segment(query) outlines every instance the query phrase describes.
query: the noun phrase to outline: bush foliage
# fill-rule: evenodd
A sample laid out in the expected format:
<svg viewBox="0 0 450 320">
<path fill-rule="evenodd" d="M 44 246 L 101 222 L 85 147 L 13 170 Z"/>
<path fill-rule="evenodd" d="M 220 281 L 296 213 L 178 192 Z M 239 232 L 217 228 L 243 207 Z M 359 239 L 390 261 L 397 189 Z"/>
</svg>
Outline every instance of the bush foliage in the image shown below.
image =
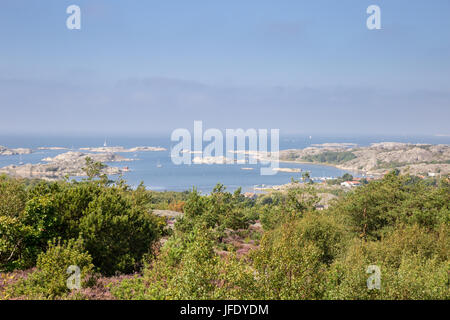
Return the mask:
<svg viewBox="0 0 450 320">
<path fill-rule="evenodd" d="M 431 184 L 421 179 L 392 172 L 382 179 L 368 183 L 342 195 L 327 210 L 315 210 L 320 199 L 313 186 L 303 186 L 259 196 L 256 200 L 244 197 L 239 190 L 230 194 L 220 183 L 207 196 L 195 191 L 180 193 L 156 193 L 145 189 L 142 185 L 133 190 L 122 181 L 112 183 L 103 177 L 95 178 L 80 182 L 44 182 L 30 183 L 4 177 L 0 179 L 0 267 L 3 272 L 36 267 L 27 278 L 7 287 L 0 296 L 51 299 L 69 297 L 65 284 L 67 265 L 76 264 L 83 270 L 83 286 L 89 286 L 89 276 L 99 272 L 107 277 L 119 273 L 138 273 L 111 286 L 110 293 L 119 299 L 449 299 L 450 241 L 450 184 L 447 176 Z M 151 213 L 152 208 L 173 209 L 184 212 L 171 229 L 166 229 L 165 222 Z M 367 281 L 370 275 L 367 270 L 370 265 L 378 266 L 381 272 L 380 290 L 368 288 Z M 252 247 L 243 253 L 239 246 Z M 162 235 L 165 239 L 157 246 Z"/>
</svg>

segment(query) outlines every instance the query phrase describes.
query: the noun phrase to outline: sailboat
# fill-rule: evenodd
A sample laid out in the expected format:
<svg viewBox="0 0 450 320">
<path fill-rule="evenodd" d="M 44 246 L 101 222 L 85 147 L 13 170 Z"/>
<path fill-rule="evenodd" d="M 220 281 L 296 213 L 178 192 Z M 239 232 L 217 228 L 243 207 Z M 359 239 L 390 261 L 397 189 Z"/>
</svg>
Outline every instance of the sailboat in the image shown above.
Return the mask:
<svg viewBox="0 0 450 320">
<path fill-rule="evenodd" d="M 22 160 L 22 155 L 19 155 L 19 165 L 23 165 L 24 163 Z"/>
<path fill-rule="evenodd" d="M 157 166 L 156 164 L 157 168 L 162 168 L 162 165 L 158 159 Z"/>
<path fill-rule="evenodd" d="M 105 140 L 103 146 L 106 147 L 107 147 L 107 142 L 105 137 Z"/>
</svg>

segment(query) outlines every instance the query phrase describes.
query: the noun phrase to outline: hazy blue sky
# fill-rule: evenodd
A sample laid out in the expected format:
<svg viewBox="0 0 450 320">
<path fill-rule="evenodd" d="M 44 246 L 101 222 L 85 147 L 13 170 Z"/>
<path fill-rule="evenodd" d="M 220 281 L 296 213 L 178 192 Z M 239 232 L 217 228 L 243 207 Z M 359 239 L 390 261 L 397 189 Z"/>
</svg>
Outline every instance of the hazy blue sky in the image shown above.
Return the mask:
<svg viewBox="0 0 450 320">
<path fill-rule="evenodd" d="M 142 133 L 168 131 L 181 127 L 191 128 L 194 120 L 203 120 L 205 127 L 232 128 L 280 128 L 282 132 L 315 133 L 369 133 L 450 134 L 450 0 L 398 0 L 392 1 L 366 0 L 289 0 L 127 0 L 0 0 L 0 132 L 83 133 Z M 66 25 L 66 9 L 71 3 L 81 6 L 81 30 L 67 30 Z M 380 5 L 382 30 L 368 30 L 366 26 L 366 8 L 372 4 Z"/>
</svg>

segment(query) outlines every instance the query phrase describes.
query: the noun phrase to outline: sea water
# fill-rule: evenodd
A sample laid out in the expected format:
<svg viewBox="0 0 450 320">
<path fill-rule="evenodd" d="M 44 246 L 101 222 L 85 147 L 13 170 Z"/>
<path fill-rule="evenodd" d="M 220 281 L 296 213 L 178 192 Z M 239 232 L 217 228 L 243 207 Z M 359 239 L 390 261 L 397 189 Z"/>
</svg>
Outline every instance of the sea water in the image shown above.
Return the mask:
<svg viewBox="0 0 450 320">
<path fill-rule="evenodd" d="M 311 177 L 317 178 L 341 176 L 347 172 L 356 176 L 360 175 L 356 172 L 351 172 L 333 167 L 321 165 L 286 163 L 280 162 L 280 168 L 298 168 L 303 171 L 298 173 L 286 172 L 280 172 L 271 176 L 260 176 L 260 164 L 252 165 L 248 164 L 204 164 L 176 165 L 172 163 L 170 156 L 170 148 L 177 143 L 170 141 L 170 134 L 164 135 L 158 135 L 127 136 L 111 135 L 106 137 L 108 146 L 121 146 L 128 148 L 142 146 L 165 147 L 167 151 L 124 153 L 118 153 L 127 158 L 137 159 L 135 161 L 107 163 L 112 166 L 127 167 L 131 170 L 124 173 L 123 177 L 131 186 L 135 187 L 142 181 L 150 190 L 162 190 L 180 191 L 189 190 L 195 187 L 200 191 L 205 193 L 210 192 L 217 183 L 223 183 L 230 192 L 241 186 L 243 191 L 252 191 L 267 187 L 289 183 L 292 178 L 301 180 L 302 172 L 309 171 Z M 42 159 L 55 156 L 68 151 L 83 151 L 78 149 L 85 147 L 102 147 L 106 136 L 95 135 L 90 136 L 84 135 L 75 136 L 35 135 L 0 135 L 0 145 L 10 148 L 33 148 L 33 153 L 28 155 L 0 156 L 0 167 L 21 163 L 44 163 Z M 450 137 L 442 136 L 360 136 L 356 135 L 340 136 L 332 136 L 322 135 L 318 136 L 302 135 L 280 135 L 280 150 L 305 148 L 314 144 L 331 143 L 355 143 L 361 146 L 366 146 L 376 142 L 388 142 L 386 141 L 413 143 L 450 144 Z M 64 147 L 70 150 L 39 150 L 38 147 Z M 242 168 L 253 168 L 253 170 L 242 170 Z M 117 178 L 112 175 L 111 179 Z"/>
</svg>

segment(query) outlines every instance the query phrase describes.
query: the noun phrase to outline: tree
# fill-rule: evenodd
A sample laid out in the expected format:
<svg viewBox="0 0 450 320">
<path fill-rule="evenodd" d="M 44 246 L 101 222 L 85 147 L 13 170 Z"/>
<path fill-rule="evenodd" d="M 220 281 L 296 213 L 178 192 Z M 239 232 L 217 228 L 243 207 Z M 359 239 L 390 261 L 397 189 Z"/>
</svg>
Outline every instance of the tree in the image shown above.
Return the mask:
<svg viewBox="0 0 450 320">
<path fill-rule="evenodd" d="M 103 180 L 107 180 L 107 176 L 103 174 L 102 175 L 102 170 L 107 167 L 106 165 L 100 162 L 96 162 L 90 157 L 86 157 L 85 159 L 86 163 L 84 168 L 83 166 L 83 171 L 85 172 L 88 177 L 88 180 L 92 180 L 97 177 L 97 178 L 101 178 Z"/>
<path fill-rule="evenodd" d="M 307 171 L 306 171 L 302 173 L 302 179 L 304 182 L 308 182 L 311 181 L 310 173 Z"/>
<path fill-rule="evenodd" d="M 345 181 L 351 181 L 353 180 L 353 176 L 351 174 L 347 173 L 346 173 L 342 176 L 342 180 Z"/>
</svg>

